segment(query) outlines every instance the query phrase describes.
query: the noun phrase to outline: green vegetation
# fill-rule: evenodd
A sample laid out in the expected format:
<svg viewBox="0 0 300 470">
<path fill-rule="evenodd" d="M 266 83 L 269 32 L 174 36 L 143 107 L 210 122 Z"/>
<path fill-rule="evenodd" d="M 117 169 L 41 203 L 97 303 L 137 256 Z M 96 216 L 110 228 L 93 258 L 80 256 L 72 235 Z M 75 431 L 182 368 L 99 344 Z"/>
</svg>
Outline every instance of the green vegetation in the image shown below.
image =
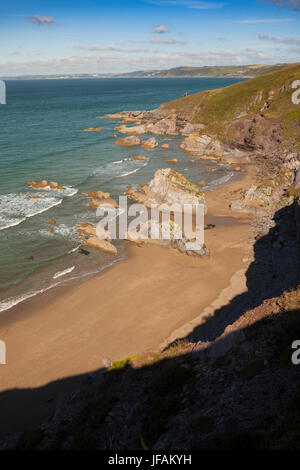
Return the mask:
<svg viewBox="0 0 300 470">
<path fill-rule="evenodd" d="M 115 361 L 110 367 L 108 370 L 109 372 L 114 371 L 118 371 L 123 369 L 127 367 L 136 359 L 137 359 L 137 355 L 136 357 L 129 357 L 122 360 Z"/>
<path fill-rule="evenodd" d="M 200 123 L 205 125 L 205 134 L 214 135 L 224 142 L 230 144 L 235 141 L 236 125 L 237 120 L 241 118 L 253 119 L 257 116 L 265 117 L 256 125 L 254 124 L 249 135 L 250 140 L 254 142 L 256 138 L 265 134 L 279 124 L 282 141 L 282 145 L 286 146 L 288 142 L 296 150 L 300 149 L 299 125 L 300 119 L 300 111 L 291 99 L 293 91 L 291 84 L 300 77 L 300 65 L 293 65 L 280 70 L 262 75 L 245 82 L 241 82 L 225 88 L 202 92 L 167 103 L 162 105 L 162 109 L 175 109 L 179 115 L 181 113 L 193 123 Z"/>
</svg>

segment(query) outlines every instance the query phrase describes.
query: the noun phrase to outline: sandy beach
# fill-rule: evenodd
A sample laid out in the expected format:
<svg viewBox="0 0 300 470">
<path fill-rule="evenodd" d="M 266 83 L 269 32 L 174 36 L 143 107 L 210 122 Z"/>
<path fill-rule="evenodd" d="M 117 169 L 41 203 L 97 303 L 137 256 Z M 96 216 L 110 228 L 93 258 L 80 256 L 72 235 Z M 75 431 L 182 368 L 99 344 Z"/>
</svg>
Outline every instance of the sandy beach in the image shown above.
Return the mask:
<svg viewBox="0 0 300 470">
<path fill-rule="evenodd" d="M 153 246 L 131 246 L 131 256 L 126 260 L 110 268 L 106 272 L 76 286 L 65 288 L 57 288 L 23 302 L 2 315 L 0 321 L 0 338 L 7 343 L 7 365 L 0 367 L 0 392 L 15 389 L 31 389 L 89 372 L 103 367 L 102 358 L 114 360 L 137 355 L 149 349 L 154 349 L 189 332 L 195 322 L 199 324 L 202 318 L 218 306 L 226 304 L 232 297 L 246 289 L 244 273 L 247 267 L 244 258 L 249 241 L 250 223 L 246 215 L 230 212 L 229 205 L 237 191 L 250 186 L 251 174 L 244 170 L 244 177 L 219 189 L 206 193 L 208 213 L 206 222 L 216 224 L 215 228 L 205 231 L 205 242 L 212 255 L 207 259 L 189 257 L 176 251 Z M 2 416 L 1 431 L 31 423 L 42 416 L 47 416 L 51 405 L 46 391 L 36 401 L 29 411 L 31 396 L 22 403 L 22 409 L 11 402 L 11 393 L 2 393 Z M 71 380 L 59 388 L 59 394 L 71 390 L 75 382 Z M 54 385 L 50 394 L 58 401 Z"/>
</svg>

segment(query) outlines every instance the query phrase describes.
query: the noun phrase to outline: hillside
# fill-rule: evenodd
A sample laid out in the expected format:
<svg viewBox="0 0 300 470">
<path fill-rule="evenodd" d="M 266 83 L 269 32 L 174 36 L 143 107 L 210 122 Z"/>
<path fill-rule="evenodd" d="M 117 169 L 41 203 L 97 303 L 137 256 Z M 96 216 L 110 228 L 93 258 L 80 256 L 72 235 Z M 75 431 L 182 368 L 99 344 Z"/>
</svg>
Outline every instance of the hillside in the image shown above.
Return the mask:
<svg viewBox="0 0 300 470">
<path fill-rule="evenodd" d="M 271 72 L 279 70 L 287 66 L 287 64 L 277 64 L 275 65 L 256 65 L 234 66 L 214 66 L 192 67 L 179 67 L 157 72 L 154 76 L 161 77 L 246 77 L 254 77 Z"/>
<path fill-rule="evenodd" d="M 300 78 L 300 65 L 289 67 L 254 78 L 246 82 L 239 83 L 222 89 L 202 92 L 167 103 L 162 105 L 160 109 L 164 111 L 174 111 L 179 118 L 185 119 L 194 124 L 202 124 L 204 128 L 203 133 L 215 136 L 225 144 L 237 146 L 250 150 L 256 149 L 261 151 L 268 150 L 268 146 L 279 151 L 300 151 L 300 107 L 292 103 L 292 83 Z"/>
</svg>

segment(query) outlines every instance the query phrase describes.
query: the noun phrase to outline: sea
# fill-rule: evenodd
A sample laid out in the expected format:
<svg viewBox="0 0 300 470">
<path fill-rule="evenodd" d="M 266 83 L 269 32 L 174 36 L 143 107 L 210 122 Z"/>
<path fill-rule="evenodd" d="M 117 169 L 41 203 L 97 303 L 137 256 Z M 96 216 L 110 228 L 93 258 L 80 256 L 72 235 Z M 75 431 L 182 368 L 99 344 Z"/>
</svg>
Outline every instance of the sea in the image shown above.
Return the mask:
<svg viewBox="0 0 300 470">
<path fill-rule="evenodd" d="M 140 147 L 121 147 L 114 144 L 117 121 L 97 117 L 123 110 L 148 110 L 156 108 L 163 103 L 183 96 L 185 92 L 190 94 L 231 85 L 241 80 L 235 78 L 105 79 L 90 79 L 6 80 L 6 105 L 0 105 L 0 314 L 26 299 L 59 285 L 80 282 L 98 273 L 128 256 L 127 242 L 117 242 L 118 256 L 105 253 L 88 248 L 88 255 L 81 252 L 74 225 L 79 222 L 97 223 L 95 211 L 90 208 L 86 192 L 99 189 L 109 192 L 115 200 L 126 191 L 128 185 L 135 187 L 152 179 L 156 169 L 170 166 L 161 155 L 166 154 L 171 158 L 177 158 L 176 170 L 184 174 L 195 183 L 204 180 L 208 190 L 224 184 L 233 176 L 232 169 L 228 166 L 221 167 L 210 161 L 196 161 L 188 154 L 181 152 L 178 145 L 182 137 L 156 137 L 159 143 L 170 143 L 170 150 L 163 150 L 160 146 L 154 150 L 144 150 Z M 40 180 L 57 181 L 65 190 L 31 189 L 27 187 L 27 180 Z M 85 127 L 102 127 L 101 132 L 84 132 Z M 148 157 L 148 161 L 133 161 L 132 157 L 142 155 Z M 49 220 L 55 220 L 52 233 L 47 230 Z M 143 139 L 153 136 L 145 134 Z"/>
</svg>

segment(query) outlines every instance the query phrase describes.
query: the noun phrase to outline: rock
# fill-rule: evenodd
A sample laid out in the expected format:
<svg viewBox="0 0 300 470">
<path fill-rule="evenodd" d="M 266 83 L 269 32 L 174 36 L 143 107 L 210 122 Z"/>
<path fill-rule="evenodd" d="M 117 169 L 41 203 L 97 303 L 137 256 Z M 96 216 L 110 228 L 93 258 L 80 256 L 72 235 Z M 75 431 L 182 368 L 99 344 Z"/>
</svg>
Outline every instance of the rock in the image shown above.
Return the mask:
<svg viewBox="0 0 300 470">
<path fill-rule="evenodd" d="M 235 167 L 235 171 L 240 172 L 241 171 L 241 167 Z"/>
<path fill-rule="evenodd" d="M 96 231 L 96 227 L 91 225 L 92 226 L 82 226 L 80 223 L 76 225 L 75 230 L 78 233 L 82 234 L 86 236 L 91 236 L 95 237 L 97 235 Z"/>
<path fill-rule="evenodd" d="M 46 229 L 47 232 L 52 233 L 53 231 L 53 229 L 51 227 L 47 226 Z"/>
<path fill-rule="evenodd" d="M 53 219 L 52 219 L 48 221 L 48 225 L 56 225 L 56 221 Z"/>
<path fill-rule="evenodd" d="M 31 195 L 27 196 L 27 199 L 42 199 L 42 197 L 38 195 Z"/>
<path fill-rule="evenodd" d="M 170 147 L 170 145 L 165 143 L 163 143 L 162 145 L 161 143 L 161 148 L 164 149 L 169 149 Z"/>
<path fill-rule="evenodd" d="M 173 135 L 177 134 L 176 123 L 176 119 L 169 119 L 165 118 L 160 120 L 156 122 L 155 123 L 151 122 L 146 125 L 146 131 L 158 135 Z"/>
<path fill-rule="evenodd" d="M 89 246 L 100 250 L 103 251 L 112 253 L 117 254 L 117 248 L 109 242 L 105 240 L 100 240 L 96 237 L 92 237 L 84 241 Z"/>
<path fill-rule="evenodd" d="M 98 132 L 103 129 L 101 128 L 103 127 L 98 127 L 94 128 L 90 127 L 92 128 L 88 128 L 84 129 L 84 131 L 89 132 Z"/>
<path fill-rule="evenodd" d="M 150 193 L 154 194 L 163 203 L 171 204 L 175 203 L 184 204 L 195 204 L 204 203 L 205 201 L 204 195 L 197 185 L 188 180 L 185 176 L 170 169 L 156 170 L 154 178 L 150 182 L 148 186 Z"/>
<path fill-rule="evenodd" d="M 180 143 L 180 147 L 182 151 L 190 152 L 199 153 L 202 157 L 207 159 L 214 158 L 218 158 L 222 157 L 223 153 L 223 149 L 219 141 L 214 139 L 207 135 L 196 136 L 191 134 L 190 136 L 186 138 Z"/>
<path fill-rule="evenodd" d="M 36 183 L 35 187 L 38 188 L 44 188 L 48 186 L 48 181 L 46 180 L 41 180 L 40 182 Z"/>
<path fill-rule="evenodd" d="M 58 186 L 57 189 L 60 190 L 64 190 L 64 187 L 62 186 Z"/>
<path fill-rule="evenodd" d="M 107 199 L 110 197 L 110 193 L 108 192 L 104 192 L 100 190 L 96 190 L 98 191 L 91 191 L 87 192 L 88 197 L 92 198 Z"/>
<path fill-rule="evenodd" d="M 46 180 L 41 180 L 40 182 L 36 183 L 36 182 L 31 180 L 27 182 L 27 186 L 37 188 L 44 188 L 48 186 L 48 181 Z"/>
<path fill-rule="evenodd" d="M 168 155 L 162 154 L 164 155 L 161 155 L 162 158 L 168 158 Z"/>
<path fill-rule="evenodd" d="M 296 173 L 294 184 L 295 189 L 300 189 L 300 169 L 298 169 Z"/>
<path fill-rule="evenodd" d="M 198 185 L 202 187 L 206 186 L 205 185 L 205 181 L 204 180 L 200 180 L 202 181 L 198 182 Z"/>
<path fill-rule="evenodd" d="M 57 182 L 51 181 L 49 184 L 50 188 L 53 189 L 57 189 L 59 185 L 58 184 Z"/>
<path fill-rule="evenodd" d="M 136 156 L 132 158 L 132 160 L 137 161 L 146 161 L 148 160 L 147 157 L 143 156 Z"/>
<path fill-rule="evenodd" d="M 116 130 L 120 133 L 125 134 L 129 134 L 140 135 L 145 133 L 146 131 L 146 129 L 144 125 L 141 125 L 129 127 L 125 125 L 120 125 L 122 126 L 116 127 Z"/>
<path fill-rule="evenodd" d="M 300 200 L 298 197 L 295 202 L 295 220 L 297 232 L 297 241 L 300 242 Z"/>
<path fill-rule="evenodd" d="M 125 146 L 136 146 L 141 144 L 141 140 L 136 136 L 128 136 L 117 140 L 114 142 L 116 145 Z"/>
<path fill-rule="evenodd" d="M 189 136 L 202 130 L 205 128 L 205 125 L 201 124 L 193 124 L 189 123 L 185 125 L 185 127 L 181 130 L 181 134 L 184 136 Z"/>
<path fill-rule="evenodd" d="M 89 206 L 94 209 L 96 209 L 100 206 L 105 206 L 109 207 L 118 208 L 119 207 L 116 201 L 111 198 L 101 199 L 103 198 L 92 197 L 90 200 Z"/>
<path fill-rule="evenodd" d="M 173 164 L 177 164 L 178 162 L 179 161 L 175 158 L 173 159 L 167 160 L 167 162 Z"/>
<path fill-rule="evenodd" d="M 145 141 L 143 141 L 142 146 L 145 149 L 153 149 L 157 147 L 158 145 L 158 144 L 155 138 L 153 137 Z"/>
<path fill-rule="evenodd" d="M 111 359 L 107 358 L 103 358 L 102 361 L 103 364 L 105 368 L 109 369 L 112 366 L 113 362 Z"/>
<path fill-rule="evenodd" d="M 81 254 L 85 255 L 86 256 L 90 254 L 90 253 L 89 251 L 82 248 L 79 248 L 78 252 Z"/>
</svg>

